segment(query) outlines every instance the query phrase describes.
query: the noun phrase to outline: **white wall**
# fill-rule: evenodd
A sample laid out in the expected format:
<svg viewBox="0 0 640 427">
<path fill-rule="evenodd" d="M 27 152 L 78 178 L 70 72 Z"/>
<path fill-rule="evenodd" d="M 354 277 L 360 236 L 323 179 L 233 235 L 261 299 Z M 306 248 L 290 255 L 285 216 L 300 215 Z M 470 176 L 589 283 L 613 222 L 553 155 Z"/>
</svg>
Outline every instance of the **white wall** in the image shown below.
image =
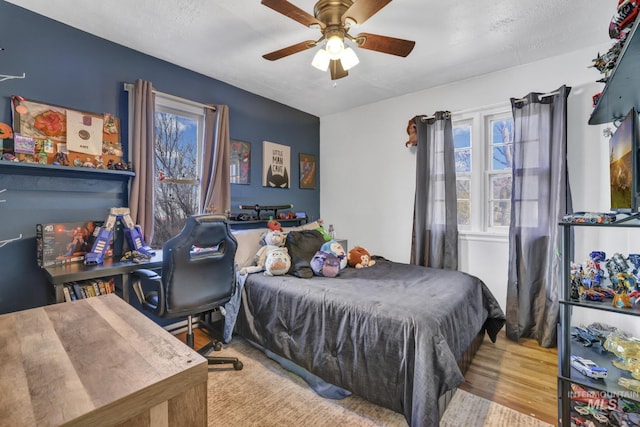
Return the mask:
<svg viewBox="0 0 640 427">
<path fill-rule="evenodd" d="M 603 126 L 589 126 L 587 122 L 592 109 L 591 97 L 604 86 L 594 81 L 601 77 L 596 70 L 588 67 L 598 52 L 605 52 L 610 45 L 606 44 L 566 55 L 391 99 L 337 114 L 321 117 L 320 134 L 320 164 L 323 172 L 320 177 L 321 217 L 334 225 L 339 237 L 348 239 L 349 248 L 360 244 L 372 253 L 399 262 L 409 262 L 411 240 L 415 171 L 415 151 L 405 147 L 407 121 L 416 115 L 432 113 L 440 110 L 463 111 L 506 103 L 513 97 L 521 97 L 533 91 L 550 92 L 565 84 L 572 87 L 568 102 L 568 163 L 575 210 L 599 211 L 608 209 L 608 180 L 607 139 L 602 136 Z M 460 237 L 460 269 L 480 277 L 492 291 L 505 309 L 508 248 L 506 239 L 483 239 L 474 235 Z M 591 250 L 598 248 L 599 240 L 595 237 L 584 252 L 584 257 Z"/>
</svg>

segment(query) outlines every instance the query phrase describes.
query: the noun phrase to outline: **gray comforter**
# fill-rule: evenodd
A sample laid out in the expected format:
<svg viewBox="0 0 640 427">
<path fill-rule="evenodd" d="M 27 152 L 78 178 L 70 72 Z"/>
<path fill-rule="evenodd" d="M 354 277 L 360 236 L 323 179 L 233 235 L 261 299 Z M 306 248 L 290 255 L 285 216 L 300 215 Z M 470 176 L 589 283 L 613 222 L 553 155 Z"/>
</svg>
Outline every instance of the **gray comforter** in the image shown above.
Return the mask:
<svg viewBox="0 0 640 427">
<path fill-rule="evenodd" d="M 493 295 L 479 279 L 461 272 L 428 268 L 378 259 L 376 265 L 363 269 L 346 268 L 337 278 L 314 277 L 310 279 L 300 279 L 289 275 L 271 277 L 260 274 L 249 275 L 245 281 L 235 332 L 278 355 L 284 357 L 328 382 L 348 390 L 372 402 L 404 414 L 411 426 L 434 426 L 438 424 L 438 397 L 464 380 L 457 363 L 478 332 L 485 328 L 493 342 L 504 321 L 504 315 Z"/>
</svg>

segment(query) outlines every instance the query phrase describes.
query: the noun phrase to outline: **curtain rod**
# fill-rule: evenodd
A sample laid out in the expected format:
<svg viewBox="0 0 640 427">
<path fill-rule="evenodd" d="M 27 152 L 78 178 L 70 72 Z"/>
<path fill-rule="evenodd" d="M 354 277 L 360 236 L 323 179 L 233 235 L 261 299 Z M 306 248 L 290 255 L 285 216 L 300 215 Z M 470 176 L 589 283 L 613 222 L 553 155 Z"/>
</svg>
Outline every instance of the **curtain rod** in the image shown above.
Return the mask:
<svg viewBox="0 0 640 427">
<path fill-rule="evenodd" d="M 430 116 L 424 115 L 419 116 L 421 121 L 423 122 L 437 117 L 436 116 L 435 114 Z M 448 111 L 444 111 L 444 117 L 446 118 L 450 118 L 452 114 L 452 113 Z"/>
<path fill-rule="evenodd" d="M 217 112 L 217 108 L 213 105 L 206 104 L 194 101 L 173 95 L 158 91 L 154 89 L 152 93 L 161 95 L 164 97 L 177 101 L 199 107 L 206 108 L 210 109 Z M 134 88 L 134 84 L 128 83 L 124 83 L 124 89 L 127 91 L 132 91 Z"/>
<path fill-rule="evenodd" d="M 540 99 L 551 96 L 557 95 L 560 93 L 557 91 L 553 91 L 555 92 L 551 92 L 543 94 L 538 95 L 539 100 Z M 523 102 L 527 100 L 526 98 L 523 98 L 519 99 L 515 99 L 515 102 Z"/>
</svg>

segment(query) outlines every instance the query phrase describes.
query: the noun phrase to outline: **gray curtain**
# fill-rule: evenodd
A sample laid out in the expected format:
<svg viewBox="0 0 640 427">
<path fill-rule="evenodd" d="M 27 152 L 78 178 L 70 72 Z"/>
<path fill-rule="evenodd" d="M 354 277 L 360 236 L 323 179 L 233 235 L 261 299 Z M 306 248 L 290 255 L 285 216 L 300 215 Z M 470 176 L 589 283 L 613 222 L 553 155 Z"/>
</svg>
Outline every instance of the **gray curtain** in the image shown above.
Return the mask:
<svg viewBox="0 0 640 427">
<path fill-rule="evenodd" d="M 411 264 L 457 270 L 458 256 L 457 202 L 454 150 L 451 117 L 449 112 L 439 111 L 432 117 L 418 116 L 414 118 L 417 134 L 416 171 L 416 185 L 411 256 Z"/>
<path fill-rule="evenodd" d="M 506 318 L 506 333 L 509 338 L 516 341 L 524 337 L 535 338 L 542 347 L 552 347 L 557 345 L 557 324 L 559 320 L 559 291 L 562 263 L 559 255 L 561 248 L 561 236 L 558 224 L 564 214 L 572 209 L 566 161 L 567 135 L 567 98 L 571 88 L 563 86 L 548 96 L 533 92 L 520 99 L 511 99 L 514 122 L 514 143 L 511 218 L 509 234 L 509 261 Z"/>
<path fill-rule="evenodd" d="M 225 214 L 231 209 L 230 194 L 230 137 L 228 117 L 228 106 L 220 105 L 215 108 L 208 108 L 205 115 L 205 141 L 201 190 L 201 201 L 200 212 L 205 212 Z"/>
<path fill-rule="evenodd" d="M 154 215 L 153 211 L 154 185 L 154 160 L 155 99 L 154 90 L 151 82 L 136 80 L 134 87 L 134 110 L 132 138 L 129 145 L 133 170 L 136 174 L 131 183 L 129 205 L 132 220 L 141 227 L 145 241 L 148 245 L 153 240 Z"/>
</svg>

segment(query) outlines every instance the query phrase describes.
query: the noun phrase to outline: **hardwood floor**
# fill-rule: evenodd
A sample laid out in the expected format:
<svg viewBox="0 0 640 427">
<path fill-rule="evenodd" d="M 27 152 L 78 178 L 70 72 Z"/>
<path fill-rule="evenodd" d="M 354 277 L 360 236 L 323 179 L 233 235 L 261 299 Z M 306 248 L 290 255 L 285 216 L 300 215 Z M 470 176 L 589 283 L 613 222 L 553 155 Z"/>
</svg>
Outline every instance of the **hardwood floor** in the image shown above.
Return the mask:
<svg viewBox="0 0 640 427">
<path fill-rule="evenodd" d="M 525 339 L 517 343 L 508 339 L 502 329 L 495 344 L 486 337 L 469 368 L 464 382 L 459 388 L 554 425 L 558 424 L 557 408 L 558 404 L 557 391 L 557 348 L 549 349 L 539 347 L 535 339 Z"/>
<path fill-rule="evenodd" d="M 459 388 L 469 392 L 557 426 L 557 349 L 540 348 L 534 339 L 525 339 L 517 343 L 507 339 L 503 329 L 499 334 L 497 341 L 493 344 L 487 336 L 476 355 L 465 376 L 465 381 Z M 208 342 L 207 332 L 197 328 L 194 334 L 195 347 L 199 348 Z M 179 338 L 184 341 L 184 334 L 177 334 Z"/>
</svg>

